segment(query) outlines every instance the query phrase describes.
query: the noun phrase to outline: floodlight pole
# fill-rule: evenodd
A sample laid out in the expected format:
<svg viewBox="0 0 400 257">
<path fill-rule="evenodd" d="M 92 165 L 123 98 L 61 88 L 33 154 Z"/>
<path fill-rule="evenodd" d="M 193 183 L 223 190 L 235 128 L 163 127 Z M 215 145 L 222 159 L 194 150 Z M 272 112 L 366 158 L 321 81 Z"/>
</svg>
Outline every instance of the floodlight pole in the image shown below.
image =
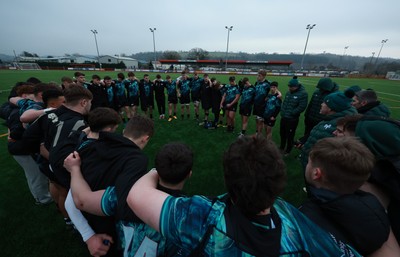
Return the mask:
<svg viewBox="0 0 400 257">
<path fill-rule="evenodd" d="M 375 67 L 377 65 L 378 59 L 380 55 L 382 49 L 384 45 L 388 40 L 389 39 L 385 39 L 381 41 L 381 47 L 376 58 L 375 63 Z"/>
<path fill-rule="evenodd" d="M 225 68 L 226 71 L 227 69 L 227 65 L 228 55 L 229 43 L 229 39 L 230 31 L 232 31 L 233 27 L 234 26 L 226 26 L 224 27 L 228 30 L 227 41 L 226 57 Z"/>
<path fill-rule="evenodd" d="M 349 47 L 350 46 L 346 46 L 345 45 L 344 50 L 342 57 L 340 58 L 338 67 L 340 70 L 341 61 L 343 57 L 343 61 L 345 56 L 346 51 Z"/>
<path fill-rule="evenodd" d="M 91 30 L 91 31 L 94 35 L 96 47 L 98 59 L 98 61 L 100 69 L 102 69 L 102 63 L 101 65 L 100 59 L 97 40 L 96 34 L 98 34 L 97 30 L 93 29 L 95 30 Z"/>
<path fill-rule="evenodd" d="M 375 52 L 372 52 L 372 55 L 369 63 L 371 64 L 374 56 L 375 54 Z"/>
<path fill-rule="evenodd" d="M 152 33 L 153 37 L 153 41 L 154 55 L 154 68 L 156 68 L 156 62 L 157 58 L 156 53 L 155 38 L 155 34 L 156 28 L 149 28 L 149 29 Z"/>
<path fill-rule="evenodd" d="M 301 70 L 303 70 L 303 66 L 304 60 L 305 55 L 307 46 L 310 33 L 311 29 L 313 29 L 316 25 L 317 24 L 310 25 L 312 24 L 308 24 L 306 28 L 308 31 L 307 37 L 304 50 L 302 59 L 301 64 Z"/>
</svg>

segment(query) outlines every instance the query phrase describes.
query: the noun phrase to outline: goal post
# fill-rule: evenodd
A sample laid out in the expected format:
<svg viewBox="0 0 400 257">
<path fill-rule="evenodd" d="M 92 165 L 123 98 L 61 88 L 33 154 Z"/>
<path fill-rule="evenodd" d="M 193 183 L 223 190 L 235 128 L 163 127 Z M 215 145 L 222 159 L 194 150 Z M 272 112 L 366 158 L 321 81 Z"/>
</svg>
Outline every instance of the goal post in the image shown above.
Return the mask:
<svg viewBox="0 0 400 257">
<path fill-rule="evenodd" d="M 36 63 L 24 63 L 20 62 L 16 63 L 15 61 L 14 65 L 17 69 L 22 70 L 42 70 L 40 66 Z"/>
</svg>

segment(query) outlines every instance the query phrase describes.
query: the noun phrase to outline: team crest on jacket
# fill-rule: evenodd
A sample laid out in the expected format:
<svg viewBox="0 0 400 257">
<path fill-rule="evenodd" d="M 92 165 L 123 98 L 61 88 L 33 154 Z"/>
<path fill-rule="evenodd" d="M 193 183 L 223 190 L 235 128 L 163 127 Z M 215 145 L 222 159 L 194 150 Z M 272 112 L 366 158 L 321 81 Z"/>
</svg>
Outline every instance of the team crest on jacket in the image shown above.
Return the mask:
<svg viewBox="0 0 400 257">
<path fill-rule="evenodd" d="M 325 130 L 330 128 L 333 126 L 330 124 L 325 124 L 324 127 Z"/>
</svg>

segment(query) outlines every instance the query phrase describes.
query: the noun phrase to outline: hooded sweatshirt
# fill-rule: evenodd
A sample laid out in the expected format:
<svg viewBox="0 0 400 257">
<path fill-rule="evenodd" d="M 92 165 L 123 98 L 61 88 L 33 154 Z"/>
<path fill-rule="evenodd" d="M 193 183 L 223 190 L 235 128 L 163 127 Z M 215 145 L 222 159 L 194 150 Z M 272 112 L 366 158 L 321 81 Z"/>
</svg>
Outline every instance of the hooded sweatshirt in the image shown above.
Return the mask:
<svg viewBox="0 0 400 257">
<path fill-rule="evenodd" d="M 361 191 L 357 191 L 352 194 L 339 195 L 334 192 L 325 189 L 310 187 L 310 190 L 313 197 L 302 205 L 300 209 L 304 214 L 322 228 L 329 232 L 342 241 L 347 243 L 352 246 L 363 255 L 367 255 L 379 249 L 388 238 L 390 230 L 390 224 L 385 210 L 376 197 L 369 193 Z"/>
</svg>

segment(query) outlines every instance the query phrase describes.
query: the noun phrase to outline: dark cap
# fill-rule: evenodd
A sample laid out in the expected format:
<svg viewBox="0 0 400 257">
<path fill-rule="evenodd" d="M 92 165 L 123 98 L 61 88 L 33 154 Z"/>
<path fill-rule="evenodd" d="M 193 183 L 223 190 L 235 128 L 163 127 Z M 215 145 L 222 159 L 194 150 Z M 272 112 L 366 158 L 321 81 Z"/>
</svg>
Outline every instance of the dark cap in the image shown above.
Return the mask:
<svg viewBox="0 0 400 257">
<path fill-rule="evenodd" d="M 235 81 L 235 77 L 234 76 L 230 76 L 229 79 L 230 82 Z"/>
</svg>

